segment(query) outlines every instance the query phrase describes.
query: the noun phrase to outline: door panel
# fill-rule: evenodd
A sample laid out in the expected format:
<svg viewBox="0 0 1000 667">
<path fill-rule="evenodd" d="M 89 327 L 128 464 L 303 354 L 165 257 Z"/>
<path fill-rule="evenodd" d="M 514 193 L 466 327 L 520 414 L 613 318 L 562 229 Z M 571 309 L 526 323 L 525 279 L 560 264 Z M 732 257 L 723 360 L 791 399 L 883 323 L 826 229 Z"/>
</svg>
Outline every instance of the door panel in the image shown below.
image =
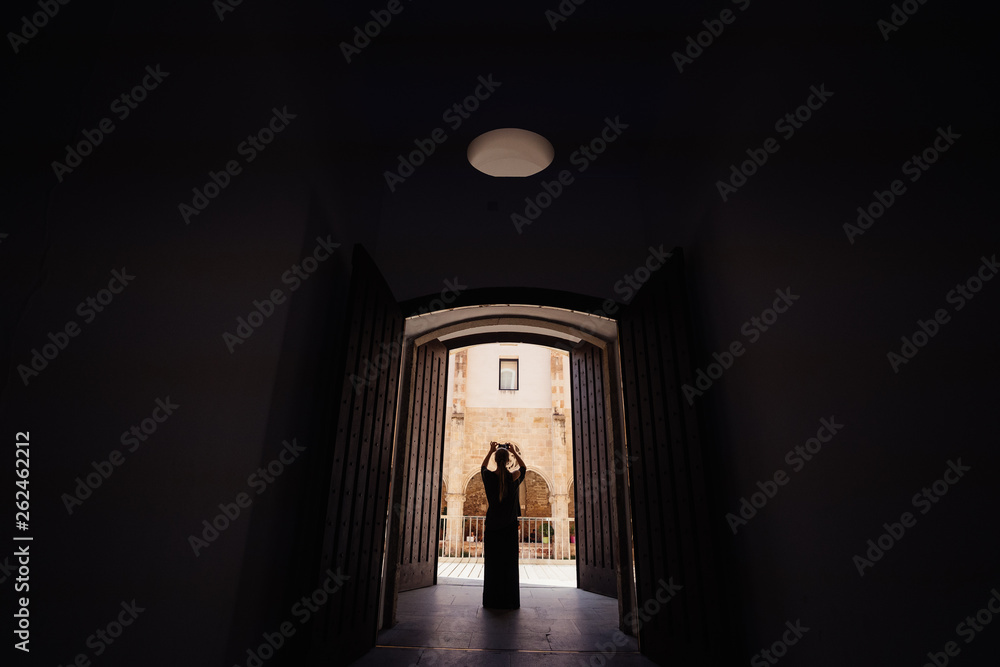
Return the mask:
<svg viewBox="0 0 1000 667">
<path fill-rule="evenodd" d="M 409 394 L 409 413 L 411 421 L 406 442 L 408 463 L 404 479 L 401 513 L 402 524 L 401 557 L 399 567 L 398 588 L 400 592 L 435 584 L 440 505 L 445 406 L 447 381 L 448 351 L 440 342 L 433 341 L 415 348 L 412 385 Z"/>
<path fill-rule="evenodd" d="M 682 254 L 675 250 L 673 256 L 641 289 L 633 302 L 624 308 L 619 319 L 619 329 L 626 431 L 628 441 L 630 500 L 632 509 L 637 608 L 657 609 L 644 619 L 639 631 L 640 651 L 657 661 L 684 660 L 692 664 L 707 664 L 715 647 L 724 642 L 711 631 L 720 627 L 719 574 L 713 549 L 701 431 L 696 406 L 689 405 L 682 392 L 682 385 L 692 383 L 694 371 L 691 355 L 691 326 L 684 282 Z M 681 585 L 681 589 L 665 603 L 670 584 Z"/>
<path fill-rule="evenodd" d="M 337 656 L 339 660 L 358 657 L 374 646 L 377 626 L 381 572 L 384 553 L 385 520 L 388 509 L 393 434 L 396 417 L 400 355 L 383 354 L 402 336 L 403 320 L 401 311 L 388 287 L 369 256 L 360 246 L 355 246 L 352 261 L 352 276 L 349 300 L 346 360 L 333 445 L 331 481 L 322 554 L 320 582 L 330 579 L 328 572 L 349 575 L 319 612 L 314 648 L 326 657 Z"/>
<path fill-rule="evenodd" d="M 602 350 L 585 342 L 571 351 L 572 389 L 574 469 L 576 513 L 577 568 L 579 588 L 611 597 L 618 597 L 618 583 L 615 541 L 618 529 L 617 508 L 614 491 L 615 487 L 614 460 L 608 437 L 608 400 Z"/>
</svg>

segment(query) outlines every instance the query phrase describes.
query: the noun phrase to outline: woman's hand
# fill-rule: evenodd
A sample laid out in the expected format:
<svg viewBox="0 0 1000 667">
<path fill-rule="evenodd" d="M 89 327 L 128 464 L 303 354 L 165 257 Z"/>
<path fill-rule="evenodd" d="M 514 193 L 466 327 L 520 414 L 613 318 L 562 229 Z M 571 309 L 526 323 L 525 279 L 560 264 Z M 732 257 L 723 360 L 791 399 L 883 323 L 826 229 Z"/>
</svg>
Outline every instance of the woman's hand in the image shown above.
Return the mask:
<svg viewBox="0 0 1000 667">
<path fill-rule="evenodd" d="M 491 453 L 495 451 L 498 447 L 498 443 L 494 441 L 490 441 L 490 451 Z"/>
</svg>

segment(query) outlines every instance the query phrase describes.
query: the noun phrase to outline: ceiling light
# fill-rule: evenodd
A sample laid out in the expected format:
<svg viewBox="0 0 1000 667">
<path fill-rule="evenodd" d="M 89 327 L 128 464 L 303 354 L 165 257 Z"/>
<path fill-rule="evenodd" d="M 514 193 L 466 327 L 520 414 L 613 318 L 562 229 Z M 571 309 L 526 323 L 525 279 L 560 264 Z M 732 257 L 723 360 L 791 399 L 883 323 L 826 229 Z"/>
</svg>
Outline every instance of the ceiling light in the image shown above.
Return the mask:
<svg viewBox="0 0 1000 667">
<path fill-rule="evenodd" d="M 468 159 L 474 168 L 488 175 L 496 177 L 525 177 L 538 173 L 550 165 L 554 157 L 554 150 L 550 142 L 539 134 L 519 128 L 501 128 L 484 133 L 473 140 L 469 145 L 467 153 Z"/>
</svg>

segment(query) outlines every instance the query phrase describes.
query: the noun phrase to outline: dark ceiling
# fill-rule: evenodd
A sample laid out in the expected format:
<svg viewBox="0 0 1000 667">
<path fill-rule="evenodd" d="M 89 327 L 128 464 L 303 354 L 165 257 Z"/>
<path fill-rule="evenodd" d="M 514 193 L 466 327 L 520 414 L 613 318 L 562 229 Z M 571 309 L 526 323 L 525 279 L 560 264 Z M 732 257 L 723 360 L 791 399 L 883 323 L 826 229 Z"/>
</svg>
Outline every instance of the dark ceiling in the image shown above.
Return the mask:
<svg viewBox="0 0 1000 667">
<path fill-rule="evenodd" d="M 373 255 L 401 300 L 434 293 L 445 277 L 461 276 L 481 287 L 512 285 L 564 289 L 607 299 L 616 280 L 642 260 L 649 245 L 689 245 L 700 222 L 722 204 L 716 183 L 743 154 L 774 134 L 774 121 L 805 102 L 812 86 L 825 85 L 835 96 L 810 122 L 756 178 L 753 187 L 770 184 L 789 195 L 870 167 L 875 181 L 899 164 L 899 156 L 926 141 L 926 128 L 951 123 L 989 133 L 988 88 L 981 43 L 970 37 L 957 12 L 908 22 L 885 42 L 876 26 L 892 9 L 865 3 L 714 3 L 570 2 L 507 5 L 402 2 L 394 16 L 381 3 L 296 3 L 263 9 L 247 1 L 220 15 L 210 2 L 192 6 L 97 4 L 83 13 L 70 4 L 17 55 L 7 110 L 44 150 L 30 150 L 12 174 L 42 201 L 54 184 L 47 162 L 122 89 L 128 89 L 140 68 L 119 66 L 125 52 L 131 62 L 170 62 L 172 92 L 149 105 L 150 125 L 132 120 L 127 148 L 138 162 L 157 150 L 156 171 L 181 173 L 222 164 L 248 129 L 267 120 L 271 106 L 284 104 L 303 117 L 281 143 L 297 165 L 305 163 L 351 178 L 348 206 L 368 216 Z M 477 134 L 499 127 L 525 127 L 548 137 L 557 151 L 552 167 L 527 179 L 493 179 L 471 169 L 465 158 L 466 146 Z M 516 229 L 511 219 L 563 169 L 571 169 L 575 180 L 532 225 Z M 390 191 L 384 173 L 439 127 L 447 137 L 412 175 Z M 628 127 L 583 173 L 569 161 L 574 151 L 598 135 L 609 117 Z M 475 91 L 480 75 L 501 84 L 456 129 L 442 114 Z M 354 39 L 354 29 L 373 20 L 372 11 L 392 18 L 348 63 L 341 44 Z M 417 249 L 430 243 L 452 254 L 449 266 L 429 266 Z M 700 33 L 705 47 L 679 73 L 675 57 Z M 550 16 L 560 7 L 576 9 L 553 28 Z M 322 191 L 326 185 L 312 173 L 310 186 Z M 200 164 L 186 158 L 197 153 L 205 156 Z M 853 191 L 842 205 L 852 211 Z"/>
</svg>

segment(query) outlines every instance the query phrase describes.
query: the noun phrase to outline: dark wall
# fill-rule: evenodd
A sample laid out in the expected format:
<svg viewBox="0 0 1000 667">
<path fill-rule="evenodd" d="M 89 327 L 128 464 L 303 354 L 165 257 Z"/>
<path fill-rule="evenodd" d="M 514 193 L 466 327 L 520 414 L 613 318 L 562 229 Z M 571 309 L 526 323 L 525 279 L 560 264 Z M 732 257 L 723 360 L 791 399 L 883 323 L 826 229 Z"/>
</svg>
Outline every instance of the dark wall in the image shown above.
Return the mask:
<svg viewBox="0 0 1000 667">
<path fill-rule="evenodd" d="M 690 70 L 691 84 L 726 89 L 732 106 L 711 109 L 719 116 L 716 143 L 695 169 L 701 221 L 687 252 L 702 336 L 702 370 L 738 340 L 744 350 L 696 400 L 709 410 L 724 505 L 716 518 L 728 535 L 740 596 L 748 657 L 768 648 L 798 621 L 810 630 L 781 658 L 781 665 L 923 664 L 953 640 L 960 652 L 954 664 L 984 664 L 996 653 L 997 637 L 959 634 L 958 624 L 984 607 L 997 584 L 995 532 L 987 527 L 997 500 L 996 399 L 998 280 L 989 280 L 968 302 L 949 301 L 948 292 L 976 275 L 985 258 L 995 264 L 1000 236 L 989 206 L 996 135 L 983 100 L 987 85 L 974 54 L 977 42 L 954 33 L 959 14 L 928 4 L 886 43 L 874 26 L 892 8 L 879 6 L 845 24 L 842 8 L 827 7 L 827 32 L 775 28 L 783 15 L 761 5 L 753 30 L 771 23 L 772 49 L 734 47 L 717 56 L 732 68 L 705 60 Z M 771 135 L 782 147 L 725 202 L 714 184 Z M 809 86 L 823 84 L 834 94 L 787 142 L 774 129 L 774 121 L 807 100 Z M 907 187 L 886 212 L 851 242 L 844 227 L 897 178 Z M 904 162 L 934 143 L 940 126 L 962 136 L 915 182 L 902 170 Z M 940 309 L 948 320 L 914 357 L 894 369 L 888 357 Z M 860 571 L 854 560 L 907 511 L 915 522 L 880 559 Z M 785 455 L 816 437 L 824 419 L 843 426 L 809 461 Z M 777 290 L 792 292 L 791 304 L 765 332 L 742 328 L 775 304 Z M 914 498 L 958 462 L 969 468 L 934 502 Z M 760 490 L 759 481 L 775 494 L 743 522 L 726 518 Z M 784 486 L 772 483 L 780 470 Z"/>
<path fill-rule="evenodd" d="M 302 636 L 308 627 L 292 605 L 318 585 L 317 527 L 324 521 L 328 449 L 343 317 L 353 243 L 373 244 L 379 215 L 341 159 L 330 159 L 344 137 L 331 138 L 329 128 L 339 108 L 296 77 L 302 72 L 282 33 L 300 19 L 284 12 L 231 14 L 221 24 L 209 2 L 188 7 L 66 6 L 16 56 L 5 106 L 11 153 L 2 246 L 5 293 L 3 328 L 6 369 L 0 411 L 8 443 L 22 430 L 31 434 L 31 664 L 69 664 L 82 652 L 97 664 L 246 664 L 246 650 L 289 620 Z M 107 116 L 116 128 L 60 182 L 49 166 Z M 177 208 L 234 159 L 243 170 L 187 224 Z M 252 162 L 237 149 L 246 136 L 268 125 L 275 107 L 296 116 Z M 38 374 L 23 381 L 17 370 L 72 320 L 81 329 Z M 147 64 L 168 74 L 125 119 L 119 119 L 110 102 L 143 80 Z M 252 503 L 197 554 L 188 541 L 243 492 Z M 228 344 L 224 336 L 277 288 L 285 297 L 244 342 Z M 101 313 L 77 312 L 77 304 L 107 287 L 114 269 L 134 276 Z M 317 237 L 338 244 L 307 280 L 285 282 L 282 275 L 318 247 Z M 143 612 L 110 647 L 88 637 L 114 620 L 132 600 Z M 62 499 L 94 470 L 93 461 L 112 472 L 69 514 Z M 164 420 L 130 452 L 120 436 L 154 414 Z M 286 450 L 285 441 L 302 448 L 272 481 L 256 473 Z M 14 614 L 14 576 L 6 576 L 4 615 Z M 4 26 L 15 26 L 33 4 L 6 11 Z M 170 415 L 155 410 L 158 400 L 175 404 Z M 118 449 L 121 466 L 104 464 Z M 8 645 L 20 665 L 30 663 Z"/>
</svg>

